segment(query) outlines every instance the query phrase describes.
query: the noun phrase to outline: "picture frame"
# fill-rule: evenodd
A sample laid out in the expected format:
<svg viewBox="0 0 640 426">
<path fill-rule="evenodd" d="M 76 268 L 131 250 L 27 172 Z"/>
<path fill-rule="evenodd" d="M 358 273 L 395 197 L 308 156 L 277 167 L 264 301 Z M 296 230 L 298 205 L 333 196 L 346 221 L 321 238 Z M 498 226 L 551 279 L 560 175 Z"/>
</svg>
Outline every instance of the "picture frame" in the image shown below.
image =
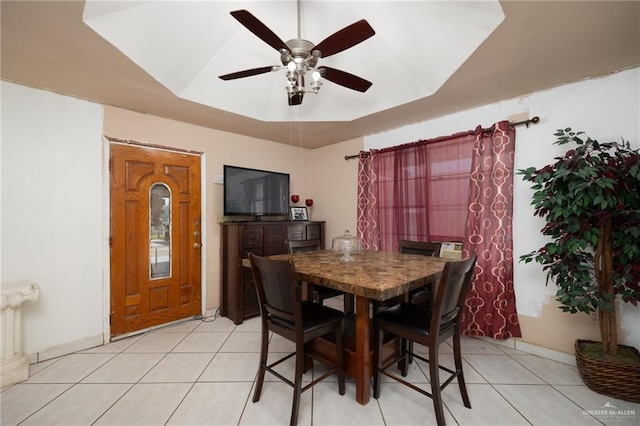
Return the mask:
<svg viewBox="0 0 640 426">
<path fill-rule="evenodd" d="M 290 207 L 290 212 L 291 220 L 294 221 L 307 221 L 308 219 L 308 214 L 307 207 Z"/>
</svg>

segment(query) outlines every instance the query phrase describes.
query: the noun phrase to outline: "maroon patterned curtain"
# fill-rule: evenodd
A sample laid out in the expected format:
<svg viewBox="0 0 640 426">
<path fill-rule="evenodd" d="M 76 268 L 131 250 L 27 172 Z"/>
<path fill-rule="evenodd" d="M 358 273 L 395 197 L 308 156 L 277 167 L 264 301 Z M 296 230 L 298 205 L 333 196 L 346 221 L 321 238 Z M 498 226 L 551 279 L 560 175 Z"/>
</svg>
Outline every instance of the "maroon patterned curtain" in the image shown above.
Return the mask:
<svg viewBox="0 0 640 426">
<path fill-rule="evenodd" d="M 468 212 L 463 249 L 463 257 L 468 257 L 472 252 L 477 254 L 476 271 L 466 300 L 462 318 L 462 334 L 473 336 L 485 336 L 497 339 L 506 339 L 512 337 L 522 337 L 517 315 L 513 279 L 512 218 L 515 130 L 506 120 L 494 125 L 491 131 L 483 131 L 481 127 L 476 128 L 474 142 Z"/>
<path fill-rule="evenodd" d="M 378 251 L 380 248 L 380 237 L 379 216 L 378 201 L 379 197 L 377 161 L 378 150 L 373 150 L 369 152 L 360 152 L 359 156 L 358 175 L 357 216 L 357 234 L 363 242 L 365 249 Z"/>
<path fill-rule="evenodd" d="M 472 144 L 475 138 L 473 131 L 428 140 L 424 140 L 359 154 L 358 213 L 358 234 L 367 249 L 391 252 L 398 252 L 400 239 L 424 241 L 463 241 L 467 213 Z"/>
</svg>

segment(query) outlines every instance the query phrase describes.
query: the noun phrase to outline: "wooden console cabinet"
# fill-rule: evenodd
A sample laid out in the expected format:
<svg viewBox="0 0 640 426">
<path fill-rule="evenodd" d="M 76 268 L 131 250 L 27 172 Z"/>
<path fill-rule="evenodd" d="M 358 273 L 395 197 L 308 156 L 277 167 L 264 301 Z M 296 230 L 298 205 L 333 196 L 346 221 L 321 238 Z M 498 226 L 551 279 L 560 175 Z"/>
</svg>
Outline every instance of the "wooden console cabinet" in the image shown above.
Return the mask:
<svg viewBox="0 0 640 426">
<path fill-rule="evenodd" d="M 230 318 L 236 324 L 241 324 L 245 318 L 259 315 L 259 308 L 255 287 L 250 269 L 242 266 L 242 259 L 247 258 L 250 252 L 262 256 L 281 254 L 286 252 L 285 240 L 302 240 L 319 239 L 324 249 L 324 222 L 318 221 L 294 221 L 266 222 L 225 222 L 221 224 L 222 283 L 221 315 Z"/>
</svg>

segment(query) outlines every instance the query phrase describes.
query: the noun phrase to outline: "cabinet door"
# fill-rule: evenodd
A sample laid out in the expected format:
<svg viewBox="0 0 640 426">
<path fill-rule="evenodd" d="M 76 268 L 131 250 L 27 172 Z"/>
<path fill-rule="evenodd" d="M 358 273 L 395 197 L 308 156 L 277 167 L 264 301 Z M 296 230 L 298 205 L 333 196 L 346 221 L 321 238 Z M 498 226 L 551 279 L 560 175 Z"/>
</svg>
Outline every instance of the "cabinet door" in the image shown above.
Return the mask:
<svg viewBox="0 0 640 426">
<path fill-rule="evenodd" d="M 242 269 L 242 284 L 243 288 L 242 307 L 243 312 L 242 319 L 259 315 L 259 306 L 256 288 L 251 269 L 244 267 Z"/>
<path fill-rule="evenodd" d="M 286 252 L 285 243 L 284 245 L 285 237 L 285 226 L 281 225 L 271 225 L 264 228 L 264 251 L 266 256 L 273 255 L 282 254 Z"/>
</svg>

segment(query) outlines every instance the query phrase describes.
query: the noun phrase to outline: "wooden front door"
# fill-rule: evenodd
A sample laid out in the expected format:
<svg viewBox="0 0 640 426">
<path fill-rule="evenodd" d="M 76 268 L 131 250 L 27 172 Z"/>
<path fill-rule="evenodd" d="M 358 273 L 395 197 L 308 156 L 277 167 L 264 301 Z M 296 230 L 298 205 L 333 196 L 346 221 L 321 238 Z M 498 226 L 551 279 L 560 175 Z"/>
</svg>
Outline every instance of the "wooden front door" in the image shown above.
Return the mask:
<svg viewBox="0 0 640 426">
<path fill-rule="evenodd" d="M 111 210 L 111 337 L 201 314 L 201 203 L 200 156 L 111 142 L 110 150 Z"/>
</svg>

